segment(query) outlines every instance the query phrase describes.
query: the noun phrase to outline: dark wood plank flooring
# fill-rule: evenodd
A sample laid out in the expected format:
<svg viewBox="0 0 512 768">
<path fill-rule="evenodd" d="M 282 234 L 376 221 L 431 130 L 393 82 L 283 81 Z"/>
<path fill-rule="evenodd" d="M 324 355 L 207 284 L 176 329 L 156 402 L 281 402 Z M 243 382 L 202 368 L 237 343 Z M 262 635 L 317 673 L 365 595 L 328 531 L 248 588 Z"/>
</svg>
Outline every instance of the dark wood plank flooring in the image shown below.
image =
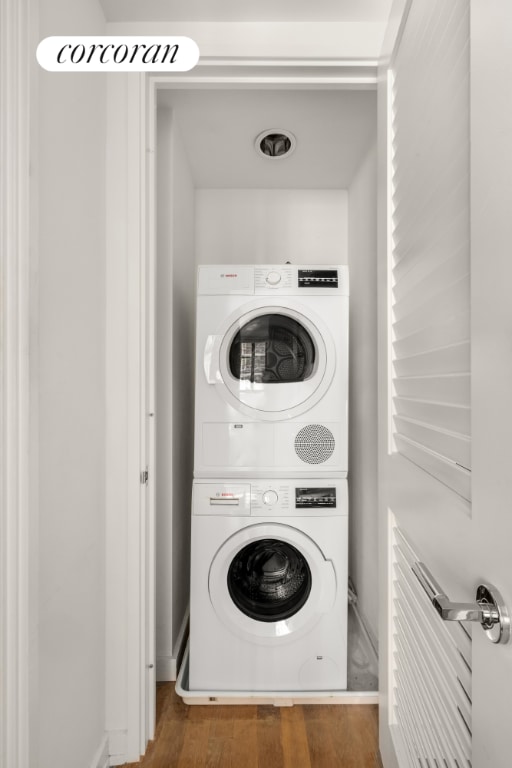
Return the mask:
<svg viewBox="0 0 512 768">
<path fill-rule="evenodd" d="M 186 706 L 175 692 L 173 682 L 157 686 L 157 723 L 155 740 L 150 743 L 146 755 L 140 762 L 129 764 L 129 768 L 382 768 L 378 752 L 378 709 L 372 705 L 301 705 L 280 708 L 266 705 L 220 706 Z"/>
</svg>

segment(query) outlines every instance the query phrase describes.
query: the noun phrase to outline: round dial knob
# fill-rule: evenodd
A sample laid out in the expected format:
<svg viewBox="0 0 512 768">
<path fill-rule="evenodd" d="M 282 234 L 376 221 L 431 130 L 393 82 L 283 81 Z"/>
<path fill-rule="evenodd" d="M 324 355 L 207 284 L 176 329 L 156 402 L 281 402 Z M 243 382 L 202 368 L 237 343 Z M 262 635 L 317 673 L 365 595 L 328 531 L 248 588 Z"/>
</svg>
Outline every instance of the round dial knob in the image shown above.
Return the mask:
<svg viewBox="0 0 512 768">
<path fill-rule="evenodd" d="M 264 504 L 267 505 L 274 505 L 278 500 L 278 495 L 275 491 L 271 490 L 267 490 L 269 491 L 264 492 L 262 498 Z"/>
<path fill-rule="evenodd" d="M 267 274 L 266 279 L 267 283 L 270 285 L 277 285 L 281 280 L 281 274 L 276 271 L 272 271 Z"/>
</svg>

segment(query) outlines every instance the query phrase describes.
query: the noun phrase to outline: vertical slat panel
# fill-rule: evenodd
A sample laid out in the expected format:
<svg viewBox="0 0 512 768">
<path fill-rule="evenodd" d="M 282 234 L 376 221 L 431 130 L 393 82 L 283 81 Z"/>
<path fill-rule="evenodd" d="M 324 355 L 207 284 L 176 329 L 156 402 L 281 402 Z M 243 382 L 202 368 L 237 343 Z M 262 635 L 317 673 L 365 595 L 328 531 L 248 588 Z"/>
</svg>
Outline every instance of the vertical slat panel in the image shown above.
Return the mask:
<svg viewBox="0 0 512 768">
<path fill-rule="evenodd" d="M 470 438 L 467 387 L 470 369 L 469 200 L 469 0 L 413 0 L 393 64 L 392 125 L 392 187 L 393 339 L 393 388 L 398 397 L 393 404 L 395 448 L 400 453 L 464 497 L 470 500 Z M 447 387 L 438 387 L 432 376 L 443 377 Z"/>
<path fill-rule="evenodd" d="M 410 545 L 399 530 L 395 528 L 393 554 L 393 595 L 394 703 L 395 719 L 414 765 L 443 766 L 450 768 L 469 768 L 471 764 L 471 643 L 469 635 L 462 629 L 462 625 L 443 622 L 425 593 L 411 567 L 418 559 Z"/>
</svg>

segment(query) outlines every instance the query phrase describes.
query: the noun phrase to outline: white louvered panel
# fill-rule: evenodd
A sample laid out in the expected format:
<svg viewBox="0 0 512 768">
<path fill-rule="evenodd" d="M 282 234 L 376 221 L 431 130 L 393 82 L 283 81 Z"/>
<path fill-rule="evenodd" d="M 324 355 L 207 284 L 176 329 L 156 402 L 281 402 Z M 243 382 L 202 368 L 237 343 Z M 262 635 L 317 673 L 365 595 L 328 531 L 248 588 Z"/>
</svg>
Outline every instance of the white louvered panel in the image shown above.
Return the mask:
<svg viewBox="0 0 512 768">
<path fill-rule="evenodd" d="M 460 226 L 466 222 L 465 207 L 467 203 L 463 195 L 467 184 L 465 178 L 452 172 L 443 185 L 438 177 L 430 181 L 427 173 L 422 181 L 426 185 L 430 183 L 429 197 L 426 201 L 421 194 L 414 195 L 414 189 L 401 191 L 401 196 L 393 195 L 395 229 L 393 235 L 397 249 L 397 264 L 412 254 L 418 244 L 424 248 L 429 244 L 440 244 L 451 231 L 451 222 L 455 222 Z M 468 144 L 464 143 L 457 151 L 468 150 Z M 440 210 L 439 201 L 442 197 L 445 207 Z M 436 158 L 430 158 L 430 162 L 435 162 Z M 459 137 L 451 137 L 456 141 Z"/>
<path fill-rule="evenodd" d="M 416 718 L 416 705 L 402 681 L 403 676 L 402 669 L 397 668 L 397 681 L 399 686 L 395 691 L 395 695 L 397 702 L 396 712 L 395 715 L 402 729 L 402 733 L 407 734 L 407 747 L 409 755 L 415 765 L 425 766 L 429 768 L 430 762 L 433 758 L 430 747 L 430 733 L 428 733 L 428 723 L 423 731 L 418 731 L 414 724 L 418 721 Z"/>
<path fill-rule="evenodd" d="M 462 678 L 465 682 L 466 690 L 471 691 L 471 638 L 467 630 L 467 626 L 456 621 L 450 622 L 439 621 L 433 624 L 431 629 L 442 638 L 447 633 L 452 637 L 452 645 L 445 646 L 448 653 L 452 651 L 452 663 L 456 665 Z M 418 558 L 399 528 L 394 528 L 395 546 L 393 551 L 396 561 L 405 565 L 404 571 L 407 575 L 408 580 L 418 597 L 418 603 L 425 606 L 425 610 L 430 611 L 430 602 L 421 585 L 412 571 L 412 567 Z M 464 676 L 469 670 L 469 678 Z"/>
<path fill-rule="evenodd" d="M 425 603 L 421 585 L 419 597 L 415 585 L 411 584 L 407 574 L 417 580 L 411 569 L 398 566 L 399 576 L 407 582 L 408 587 L 417 599 L 417 603 L 411 602 L 403 588 L 396 586 L 399 591 L 398 598 L 404 601 L 413 618 L 415 626 L 421 628 L 421 634 L 427 637 L 432 633 L 435 640 L 427 644 L 427 657 L 435 658 L 437 666 L 441 671 L 443 680 L 449 679 L 454 671 L 459 683 L 459 688 L 455 688 L 455 697 L 466 722 L 471 719 L 471 697 L 472 687 L 471 670 L 457 645 L 454 635 L 438 622 L 431 622 L 431 606 L 427 599 Z M 467 636 L 458 634 L 463 646 L 469 641 L 469 654 L 471 651 L 471 642 Z M 451 643 L 446 642 L 446 633 L 451 636 Z M 464 653 L 468 653 L 468 648 L 464 648 Z"/>
<path fill-rule="evenodd" d="M 409 766 L 424 766 L 425 762 L 419 753 L 416 747 L 412 742 L 410 737 L 411 729 L 407 714 L 409 710 L 407 706 L 403 701 L 403 695 L 400 691 L 395 689 L 394 694 L 396 703 L 394 709 L 394 718 L 396 723 L 400 730 L 401 738 L 407 752 Z"/>
<path fill-rule="evenodd" d="M 417 67 L 397 67 L 395 76 L 401 91 L 416 109 L 420 118 L 428 118 L 430 102 L 435 100 L 438 93 L 443 94 L 443 83 L 450 79 L 451 72 L 455 69 L 461 53 L 468 43 L 467 31 L 469 4 L 466 0 L 455 0 L 449 4 L 439 0 L 428 3 L 426 1 L 420 5 L 416 1 L 416 7 L 411 10 L 399 50 L 399 56 L 402 61 L 410 62 L 413 58 L 418 61 Z M 406 128 L 415 123 L 415 114 L 409 113 L 403 123 Z M 421 131 L 424 125 L 418 121 L 417 130 Z M 423 93 L 429 93 L 430 100 L 423 99 Z M 418 38 L 413 40 L 416 32 Z"/>
<path fill-rule="evenodd" d="M 454 462 L 450 462 L 444 457 L 430 450 L 423 445 L 401 435 L 396 435 L 396 442 L 397 450 L 412 462 L 420 467 L 430 475 L 449 487 L 465 499 L 469 499 L 471 490 L 471 472 Z"/>
<path fill-rule="evenodd" d="M 393 296 L 396 302 L 415 288 L 423 284 L 428 279 L 436 280 L 434 276 L 437 271 L 441 280 L 443 278 L 438 270 L 448 268 L 446 264 L 463 261 L 461 265 L 457 264 L 461 275 L 467 266 L 467 252 L 465 244 L 461 246 L 458 240 L 459 221 L 451 222 L 449 227 L 442 233 L 443 247 L 439 247 L 434 238 L 430 238 L 428 250 L 414 253 L 400 263 L 395 263 L 394 274 Z M 445 257 L 448 249 L 452 254 L 449 258 Z M 447 242 L 449 237 L 453 238 L 451 244 Z M 436 237 L 441 237 L 440 233 L 436 233 Z"/>
<path fill-rule="evenodd" d="M 413 136 L 407 133 L 412 128 L 396 117 L 392 124 L 395 130 L 393 144 L 395 148 L 399 146 L 405 162 L 414 162 L 418 149 L 418 142 L 422 144 L 421 150 L 438 165 L 438 173 L 434 175 L 432 167 L 425 169 L 423 179 L 431 181 L 429 186 L 418 191 L 423 202 L 431 198 L 432 187 L 437 184 L 441 188 L 449 182 L 460 178 L 455 172 L 455 168 L 463 162 L 461 150 L 467 142 L 461 121 L 451 122 L 451 116 L 464 106 L 464 93 L 459 90 L 455 92 L 453 87 L 468 86 L 467 71 L 464 66 L 463 50 L 458 61 L 453 66 L 448 77 L 443 80 L 435 92 L 426 92 L 430 99 L 427 103 L 429 111 L 439 108 L 441 113 L 436 117 L 436 128 L 445 132 L 450 142 L 439 142 L 439 138 L 430 131 L 431 116 L 427 114 L 420 115 L 424 121 Z M 400 205 L 407 206 L 408 201 L 407 192 L 415 188 L 414 181 L 409 178 L 403 188 L 395 190 L 393 198 L 398 209 Z M 410 113 L 410 123 L 417 121 L 418 114 Z M 452 96 L 449 108 L 445 110 L 445 101 Z M 395 86 L 400 88 L 400 78 L 396 77 Z M 425 94 L 417 92 L 416 97 L 421 99 Z M 435 70 L 431 69 L 430 76 L 435 78 Z M 417 104 L 416 109 L 421 111 L 422 104 Z M 452 46 L 456 41 L 452 39 Z"/>
<path fill-rule="evenodd" d="M 395 720 L 408 751 L 411 766 L 467 768 L 471 765 L 471 640 L 461 624 L 442 622 L 411 567 L 418 558 L 399 530 L 395 528 L 393 552 L 393 655 L 394 661 L 393 680 Z"/>
<path fill-rule="evenodd" d="M 423 734 L 425 746 L 424 751 L 429 754 L 429 764 L 435 764 L 439 759 L 439 755 L 454 755 L 453 759 L 447 758 L 443 764 L 454 766 L 460 757 L 456 748 L 448 742 L 448 738 L 441 727 L 441 714 L 437 710 L 430 697 L 418 687 L 423 684 L 419 678 L 416 664 L 409 654 L 409 649 L 397 639 L 397 651 L 395 655 L 396 667 L 395 679 L 399 708 L 402 703 L 407 707 L 407 715 L 403 712 L 403 717 L 409 730 L 409 738 L 415 746 L 415 752 L 422 754 L 421 737 L 417 734 Z M 408 703 L 414 701 L 413 707 Z M 463 757 L 464 766 L 467 763 Z"/>
<path fill-rule="evenodd" d="M 415 163 L 420 143 L 422 156 L 428 156 L 430 165 L 423 170 L 422 180 L 429 185 L 417 190 L 417 195 L 422 205 L 436 202 L 433 192 L 436 188 L 451 196 L 458 188 L 465 171 L 463 151 L 468 142 L 460 121 L 451 122 L 451 118 L 460 109 L 464 109 L 462 93 L 455 94 L 449 109 L 445 111 L 442 101 L 444 96 L 453 86 L 453 80 L 462 79 L 463 73 L 463 58 L 457 64 L 457 70 L 452 70 L 451 77 L 446 79 L 435 94 L 436 98 L 430 100 L 429 109 L 442 108 L 442 113 L 436 121 L 436 129 L 443 131 L 447 141 L 440 142 L 438 137 L 428 132 L 431 119 L 429 115 L 424 116 L 425 124 L 421 125 L 414 136 L 408 136 L 406 132 L 408 128 L 396 118 L 392 125 L 396 130 L 393 145 L 395 151 L 399 151 L 404 162 Z M 405 177 L 401 186 L 394 189 L 393 198 L 396 216 L 399 221 L 403 218 L 404 211 L 411 211 L 416 223 L 423 223 L 420 214 L 414 209 L 413 202 L 408 195 L 417 188 L 414 179 L 410 177 Z M 429 214 L 439 215 L 438 208 L 433 205 L 427 210 Z M 468 86 L 468 80 L 456 85 Z M 401 231 L 407 231 L 404 224 Z M 456 199 L 454 194 L 452 205 Z M 399 81 L 394 84 L 399 87 Z"/>
<path fill-rule="evenodd" d="M 457 317 L 459 307 L 466 309 L 465 299 L 469 294 L 469 274 L 465 274 L 456 282 L 450 285 L 441 282 L 438 286 L 437 291 L 428 299 L 412 305 L 412 309 L 406 313 L 401 311 L 401 304 L 394 306 L 401 315 L 395 315 L 393 326 L 394 335 L 396 339 L 402 339 L 431 326 L 433 318 L 438 323 L 446 323 Z"/>
<path fill-rule="evenodd" d="M 451 685 L 454 670 L 445 663 L 447 657 L 443 652 L 442 647 L 437 647 L 435 642 L 431 644 L 428 639 L 430 630 L 428 626 L 424 627 L 415 614 L 408 595 L 398 587 L 397 593 L 396 616 L 407 638 L 409 636 L 415 639 L 408 642 L 415 656 L 424 661 L 423 674 L 430 696 L 442 712 L 443 719 L 456 731 L 460 723 L 458 713 L 462 716 L 466 724 L 471 718 L 471 707 L 461 686 Z M 470 749 L 470 740 L 466 729 L 461 729 L 461 736 L 460 740 L 464 749 Z"/>
<path fill-rule="evenodd" d="M 458 675 L 463 682 L 466 690 L 471 692 L 471 638 L 468 633 L 465 625 L 458 622 L 441 622 L 431 624 L 432 630 L 438 637 L 439 641 L 442 645 L 444 636 L 447 632 L 452 638 L 452 645 L 445 645 L 445 651 L 450 655 L 451 663 L 455 666 Z M 416 555 L 398 528 L 394 532 L 395 541 L 394 556 L 397 563 L 402 566 L 406 578 L 411 588 L 417 596 L 418 605 L 422 606 L 427 616 L 431 615 L 431 603 L 412 570 L 412 566 L 418 560 Z"/>
<path fill-rule="evenodd" d="M 410 336 L 400 340 L 393 340 L 393 350 L 398 359 L 428 351 L 433 352 L 439 349 L 443 349 L 447 346 L 459 343 L 469 343 L 469 336 L 463 337 L 468 330 L 470 319 L 468 306 L 467 311 L 462 312 L 455 317 L 450 317 L 447 321 L 439 322 L 433 312 L 430 325 Z"/>
<path fill-rule="evenodd" d="M 468 406 L 443 404 L 435 403 L 412 398 L 404 398 L 396 397 L 394 401 L 397 414 L 418 421 L 430 424 L 439 429 L 443 429 L 468 435 L 470 431 L 470 410 Z"/>
<path fill-rule="evenodd" d="M 440 456 L 449 456 L 452 461 L 465 469 L 469 469 L 470 463 L 470 440 L 464 436 L 407 418 L 396 416 L 395 423 L 398 433 Z"/>
<path fill-rule="evenodd" d="M 448 373 L 436 375 L 428 375 L 409 377 L 400 377 L 396 379 L 395 386 L 397 397 L 411 397 L 425 399 L 434 402 L 441 402 L 446 404 L 468 406 L 470 405 L 470 378 L 469 373 Z"/>
<path fill-rule="evenodd" d="M 392 190 L 391 194 L 393 279 L 392 294 L 393 413 L 395 446 L 397 451 L 464 497 L 470 499 L 470 298 L 469 221 L 469 0 L 413 0 L 393 66 L 392 121 Z"/>
<path fill-rule="evenodd" d="M 404 660 L 409 689 L 415 691 L 418 699 L 418 708 L 423 714 L 419 722 L 415 724 L 417 729 L 423 728 L 425 722 L 430 722 L 433 734 L 431 748 L 438 751 L 438 762 L 442 765 L 441 755 L 445 764 L 453 768 L 459 768 L 470 763 L 470 752 L 465 750 L 460 738 L 463 730 L 467 733 L 464 723 L 454 731 L 453 718 L 446 718 L 446 711 L 437 692 L 434 687 L 434 682 L 429 675 L 427 668 L 418 655 L 418 649 L 410 643 L 409 627 L 398 620 L 395 620 L 397 654 L 399 658 Z M 403 684 L 397 675 L 396 682 L 398 687 Z M 460 715 L 455 711 L 461 721 Z"/>
<path fill-rule="evenodd" d="M 418 263 L 418 268 L 406 272 L 400 282 L 395 284 L 393 289 L 394 303 L 394 315 L 397 320 L 413 311 L 418 305 L 431 300 L 436 297 L 440 283 L 449 286 L 459 281 L 464 274 L 463 270 L 467 268 L 467 262 L 465 250 L 458 249 L 448 258 L 440 258 L 438 265 L 433 258 L 424 259 Z"/>
<path fill-rule="evenodd" d="M 470 345 L 468 341 L 464 341 L 446 346 L 433 351 L 421 352 L 395 359 L 394 366 L 398 377 L 407 377 L 434 374 L 444 374 L 456 370 L 457 372 L 469 370 L 470 362 Z"/>
</svg>

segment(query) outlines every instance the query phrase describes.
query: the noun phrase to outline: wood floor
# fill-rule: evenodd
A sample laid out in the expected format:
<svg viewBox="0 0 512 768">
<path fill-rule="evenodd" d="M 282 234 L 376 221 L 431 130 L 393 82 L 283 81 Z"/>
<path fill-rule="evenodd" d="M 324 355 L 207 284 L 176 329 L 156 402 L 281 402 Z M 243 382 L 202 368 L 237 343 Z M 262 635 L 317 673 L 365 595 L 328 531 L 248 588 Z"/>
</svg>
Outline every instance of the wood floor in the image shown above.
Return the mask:
<svg viewBox="0 0 512 768">
<path fill-rule="evenodd" d="M 278 708 L 271 706 L 186 706 L 175 693 L 173 683 L 164 683 L 157 687 L 157 724 L 155 741 L 150 744 L 143 760 L 130 764 L 129 768 L 378 768 L 382 765 L 378 754 L 378 714 L 376 705 L 306 705 Z"/>
</svg>

